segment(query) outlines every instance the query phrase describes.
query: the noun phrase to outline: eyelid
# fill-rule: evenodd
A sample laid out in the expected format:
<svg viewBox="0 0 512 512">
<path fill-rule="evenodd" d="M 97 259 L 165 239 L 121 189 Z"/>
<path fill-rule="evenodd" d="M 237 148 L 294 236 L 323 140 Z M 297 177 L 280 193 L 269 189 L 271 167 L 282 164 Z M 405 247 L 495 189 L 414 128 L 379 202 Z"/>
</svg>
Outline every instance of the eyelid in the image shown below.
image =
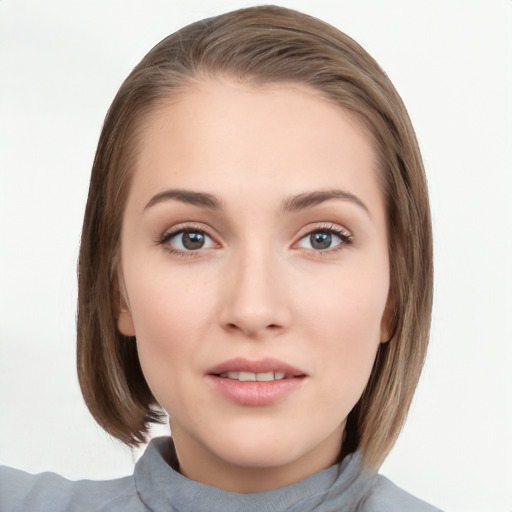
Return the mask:
<svg viewBox="0 0 512 512">
<path fill-rule="evenodd" d="M 303 227 L 298 233 L 296 237 L 297 240 L 302 238 L 307 235 L 312 233 L 312 232 L 325 230 L 326 231 L 338 232 L 348 237 L 352 237 L 353 235 L 351 231 L 345 227 L 339 224 L 332 222 L 313 222 Z"/>
<path fill-rule="evenodd" d="M 165 246 L 168 251 L 174 254 L 178 254 L 184 256 L 193 256 L 200 252 L 206 252 L 207 249 L 218 248 L 222 245 L 218 240 L 217 236 L 213 234 L 211 228 L 204 224 L 196 222 L 184 222 L 173 226 L 164 231 L 155 241 L 157 245 Z M 330 222 L 319 222 L 309 224 L 301 229 L 295 238 L 292 247 L 295 247 L 301 240 L 315 232 L 322 231 L 330 232 L 341 239 L 341 243 L 333 247 L 322 250 L 318 249 L 298 248 L 306 251 L 320 254 L 334 252 L 352 244 L 353 235 L 350 230 L 341 225 Z M 173 237 L 187 231 L 197 231 L 203 233 L 213 241 L 217 247 L 210 247 L 184 251 L 169 246 L 168 241 Z"/>
<path fill-rule="evenodd" d="M 173 254 L 177 254 L 185 257 L 197 255 L 200 252 L 206 252 L 207 249 L 217 248 L 221 246 L 221 245 L 216 236 L 212 234 L 211 230 L 208 226 L 201 223 L 191 222 L 184 222 L 173 226 L 164 231 L 155 241 L 156 244 L 163 246 L 169 252 Z M 198 232 L 202 233 L 213 241 L 216 247 L 200 248 L 196 250 L 186 250 L 186 251 L 174 248 L 168 243 L 173 237 L 186 232 Z"/>
<path fill-rule="evenodd" d="M 338 224 L 330 222 L 322 222 L 318 223 L 313 223 L 306 226 L 299 231 L 293 244 L 294 247 L 305 238 L 313 233 L 321 231 L 330 232 L 341 239 L 341 243 L 331 248 L 328 248 L 324 250 L 318 250 L 303 248 L 298 248 L 322 254 L 335 251 L 352 244 L 353 242 L 353 235 L 350 230 Z"/>
<path fill-rule="evenodd" d="M 191 231 L 195 230 L 203 232 L 211 236 L 210 232 L 210 228 L 206 225 L 202 223 L 192 221 L 188 222 L 184 221 L 186 222 L 181 222 L 170 227 L 164 230 L 163 234 L 158 238 L 161 238 L 184 231 Z"/>
</svg>

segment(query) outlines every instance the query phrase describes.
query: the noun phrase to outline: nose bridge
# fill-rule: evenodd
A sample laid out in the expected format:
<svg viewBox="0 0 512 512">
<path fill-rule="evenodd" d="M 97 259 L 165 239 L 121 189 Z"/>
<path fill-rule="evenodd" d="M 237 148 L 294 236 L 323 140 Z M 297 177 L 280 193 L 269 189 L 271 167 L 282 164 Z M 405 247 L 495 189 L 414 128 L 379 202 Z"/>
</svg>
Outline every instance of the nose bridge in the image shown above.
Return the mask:
<svg viewBox="0 0 512 512">
<path fill-rule="evenodd" d="M 285 288 L 279 275 L 278 262 L 278 257 L 269 245 L 253 239 L 241 243 L 237 250 L 233 251 L 228 261 L 227 270 L 228 274 L 221 316 L 221 320 L 224 326 L 232 330 L 241 331 L 248 336 L 259 336 L 266 332 L 278 332 L 287 326 L 289 314 Z"/>
</svg>

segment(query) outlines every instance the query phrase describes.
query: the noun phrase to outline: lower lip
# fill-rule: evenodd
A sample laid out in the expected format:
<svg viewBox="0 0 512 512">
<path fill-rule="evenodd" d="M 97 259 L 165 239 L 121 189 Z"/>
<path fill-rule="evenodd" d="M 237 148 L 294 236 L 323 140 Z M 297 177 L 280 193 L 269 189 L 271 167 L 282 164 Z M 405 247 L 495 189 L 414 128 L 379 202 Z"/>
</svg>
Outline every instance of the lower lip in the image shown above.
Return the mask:
<svg viewBox="0 0 512 512">
<path fill-rule="evenodd" d="M 305 377 L 300 377 L 288 378 L 271 381 L 252 381 L 244 382 L 232 379 L 224 378 L 214 375 L 207 375 L 208 380 L 219 394 L 240 405 L 251 406 L 260 406 L 271 405 L 277 402 L 299 388 L 305 380 Z"/>
</svg>

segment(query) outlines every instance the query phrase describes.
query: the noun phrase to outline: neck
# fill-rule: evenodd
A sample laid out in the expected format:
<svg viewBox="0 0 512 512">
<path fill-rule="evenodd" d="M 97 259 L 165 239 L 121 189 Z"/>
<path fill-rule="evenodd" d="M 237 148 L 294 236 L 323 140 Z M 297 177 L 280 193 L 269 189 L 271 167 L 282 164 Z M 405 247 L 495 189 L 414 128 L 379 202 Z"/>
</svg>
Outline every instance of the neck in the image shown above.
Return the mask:
<svg viewBox="0 0 512 512">
<path fill-rule="evenodd" d="M 265 461 L 259 461 L 258 465 L 251 464 L 247 461 L 240 462 L 220 457 L 176 426 L 172 424 L 171 429 L 176 450 L 180 473 L 188 479 L 231 492 L 244 493 L 254 493 L 290 485 L 321 471 L 336 463 L 341 450 L 342 429 L 334 431 L 332 436 L 299 457 L 281 464 L 271 463 L 265 464 Z"/>
</svg>

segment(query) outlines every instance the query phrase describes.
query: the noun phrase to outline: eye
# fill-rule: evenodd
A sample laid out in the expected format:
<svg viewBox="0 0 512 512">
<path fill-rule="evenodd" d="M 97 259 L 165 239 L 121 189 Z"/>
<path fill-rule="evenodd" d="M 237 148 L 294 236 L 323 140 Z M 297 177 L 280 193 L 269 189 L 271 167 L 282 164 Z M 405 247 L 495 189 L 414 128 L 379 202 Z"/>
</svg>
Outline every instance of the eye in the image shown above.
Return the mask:
<svg viewBox="0 0 512 512">
<path fill-rule="evenodd" d="M 351 244 L 351 235 L 342 231 L 342 230 L 334 228 L 323 228 L 312 231 L 300 239 L 297 245 L 301 248 L 310 249 L 316 251 L 325 251 L 339 247 L 344 244 Z"/>
<path fill-rule="evenodd" d="M 195 229 L 188 229 L 186 230 L 181 230 L 177 232 L 170 233 L 164 236 L 162 243 L 168 246 L 172 250 L 179 252 L 190 252 L 210 248 L 216 246 L 216 243 L 203 231 Z"/>
</svg>

